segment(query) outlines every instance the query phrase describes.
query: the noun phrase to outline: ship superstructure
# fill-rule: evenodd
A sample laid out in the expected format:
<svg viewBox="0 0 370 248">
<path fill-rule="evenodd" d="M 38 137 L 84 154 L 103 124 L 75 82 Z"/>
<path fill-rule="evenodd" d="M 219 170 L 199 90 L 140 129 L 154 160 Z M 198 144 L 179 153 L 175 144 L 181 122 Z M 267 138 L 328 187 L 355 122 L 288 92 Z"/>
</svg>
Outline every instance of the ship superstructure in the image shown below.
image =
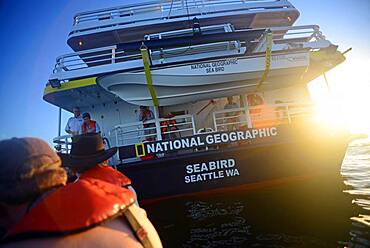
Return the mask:
<svg viewBox="0 0 370 248">
<path fill-rule="evenodd" d="M 317 125 L 313 119 L 313 108 L 307 88 L 309 82 L 344 61 L 344 56 L 322 33 L 318 25 L 292 26 L 300 13 L 287 1 L 159 1 L 142 4 L 137 4 L 77 14 L 67 42 L 75 52 L 58 57 L 44 93 L 44 100 L 70 112 L 74 106 L 79 106 L 83 112 L 89 112 L 100 125 L 108 147 L 117 147 L 119 151 L 111 163 L 130 176 L 141 200 L 146 201 L 188 194 L 198 194 L 247 186 L 251 184 L 327 171 L 328 168 L 338 168 L 344 155 L 348 137 L 344 129 L 335 133 L 331 130 L 316 132 Z M 68 152 L 71 136 L 65 135 L 54 138 L 62 152 Z M 149 106 L 155 118 L 143 122 L 139 120 L 140 106 Z M 324 144 L 326 149 L 318 149 L 317 144 Z M 331 164 L 326 168 L 320 168 L 320 164 Z"/>
</svg>

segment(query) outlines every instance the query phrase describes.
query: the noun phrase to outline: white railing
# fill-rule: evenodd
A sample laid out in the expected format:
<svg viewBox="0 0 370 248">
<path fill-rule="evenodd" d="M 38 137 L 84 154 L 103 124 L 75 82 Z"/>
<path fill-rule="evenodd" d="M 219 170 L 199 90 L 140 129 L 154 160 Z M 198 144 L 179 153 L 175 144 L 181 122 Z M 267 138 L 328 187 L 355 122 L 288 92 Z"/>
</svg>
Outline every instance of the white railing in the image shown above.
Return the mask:
<svg viewBox="0 0 370 248">
<path fill-rule="evenodd" d="M 53 143 L 55 144 L 54 148 L 59 152 L 64 153 L 70 153 L 72 146 L 72 135 L 67 134 L 67 135 L 58 136 L 54 138 L 53 139 Z M 105 148 L 107 149 L 111 148 L 110 142 L 108 141 L 106 137 L 102 137 Z"/>
<path fill-rule="evenodd" d="M 95 67 L 96 68 L 100 68 L 100 70 L 86 70 L 93 74 L 106 73 L 120 69 L 120 70 L 130 68 L 134 66 L 140 67 L 142 65 L 135 62 L 141 62 L 142 58 L 141 53 L 127 55 L 123 50 L 117 50 L 116 46 L 110 46 L 97 49 L 87 50 L 80 52 L 72 53 L 57 57 L 53 72 L 55 74 L 65 72 L 76 77 L 80 77 L 75 72 L 79 70 L 87 69 Z M 151 52 L 150 55 L 151 61 L 155 64 L 163 63 L 163 58 L 177 58 L 187 56 L 203 54 L 208 55 L 213 52 L 228 52 L 237 50 L 240 46 L 240 43 L 236 42 L 218 42 L 214 43 L 192 46 L 191 48 L 185 47 L 174 48 Z M 108 65 L 120 64 L 120 66 L 114 67 Z M 224 54 L 228 56 L 232 54 Z M 70 79 L 68 77 L 62 79 Z"/>
<path fill-rule="evenodd" d="M 326 37 L 322 33 L 318 25 L 303 25 L 299 26 L 279 27 L 271 27 L 270 29 L 272 32 L 273 39 L 273 43 L 276 50 L 279 46 L 282 50 L 289 49 L 306 48 L 311 50 L 315 50 L 327 47 L 331 45 L 330 41 L 326 40 Z"/>
<path fill-rule="evenodd" d="M 320 27 L 317 25 L 301 25 L 299 26 L 295 26 L 275 27 L 271 27 L 270 30 L 272 31 L 273 35 L 273 39 L 274 43 L 287 43 L 291 40 L 293 39 L 297 41 L 298 42 L 308 42 L 314 39 L 317 40 L 321 40 L 325 39 L 325 37 L 320 30 Z"/>
<path fill-rule="evenodd" d="M 285 124 L 290 124 L 297 120 L 302 118 L 306 120 L 306 118 L 312 116 L 313 104 L 276 104 L 272 105 L 262 105 L 250 107 L 237 108 L 215 111 L 213 114 L 214 128 L 203 128 L 197 131 L 194 120 L 193 115 L 181 115 L 168 118 L 159 118 L 157 122 L 155 119 L 144 122 L 134 122 L 115 126 L 109 133 L 108 139 L 110 147 L 117 147 L 130 145 L 147 142 L 162 140 L 171 140 L 203 133 L 238 130 L 248 128 L 255 128 L 280 125 Z M 72 135 L 63 135 L 53 139 L 56 150 L 62 153 L 69 153 L 72 145 Z M 159 123 L 159 129 L 155 126 Z"/>
<path fill-rule="evenodd" d="M 273 105 L 262 105 L 250 107 L 236 108 L 217 111 L 213 112 L 213 118 L 215 131 L 228 131 L 237 130 L 241 128 L 256 128 L 261 127 L 278 125 L 285 124 L 291 124 L 295 120 L 304 117 L 312 116 L 313 107 L 312 104 L 275 104 Z"/>
<path fill-rule="evenodd" d="M 109 64 L 117 63 L 129 60 L 133 60 L 139 56 L 137 55 L 127 55 L 122 51 L 116 49 L 116 46 L 108 46 L 100 48 L 81 51 L 79 52 L 66 54 L 61 56 L 57 57 L 55 66 L 53 72 L 54 73 L 65 71 L 65 72 L 70 71 L 77 70 Z"/>
<path fill-rule="evenodd" d="M 119 49 L 115 46 L 109 46 L 96 49 L 92 49 L 64 55 L 58 57 L 52 74 L 50 79 L 56 79 L 60 81 L 108 73 L 124 69 L 137 68 L 142 66 L 140 50 L 133 54 L 132 52 L 126 54 L 123 50 Z M 315 49 L 329 46 L 330 42 L 325 39 L 317 25 L 303 25 L 305 26 L 287 27 L 279 27 L 271 28 L 274 44 L 273 51 L 301 48 Z M 186 54 L 180 51 L 184 50 L 189 53 L 187 57 L 195 53 L 210 56 L 213 48 L 215 52 L 219 52 L 220 48 L 220 44 L 223 45 L 223 49 L 229 49 L 229 51 L 238 50 L 244 43 L 239 43 L 234 46 L 227 44 L 235 44 L 231 42 L 219 42 L 215 43 L 192 46 L 192 49 L 182 47 L 166 49 L 163 50 L 164 52 L 168 50 L 168 57 L 173 58 L 177 56 L 179 61 L 183 60 Z M 162 63 L 161 56 L 157 51 L 150 52 L 151 61 L 155 64 Z M 262 40 L 255 40 L 258 44 L 254 52 L 265 51 L 266 43 L 263 38 Z"/>
<path fill-rule="evenodd" d="M 57 145 L 54 146 L 57 151 L 63 153 L 69 153 L 71 148 L 72 142 L 72 135 L 64 135 L 56 137 L 53 139 L 53 143 Z"/>
<path fill-rule="evenodd" d="M 159 1 L 153 1 L 103 9 L 99 10 L 80 13 L 75 15 L 73 25 L 75 28 L 71 33 L 109 27 L 109 25 L 117 27 L 122 27 L 122 25 L 137 24 L 148 21 L 153 21 L 182 18 L 186 17 L 192 18 L 196 16 L 223 13 L 229 13 L 233 11 L 245 11 L 256 12 L 265 10 L 272 11 L 280 10 L 284 11 L 295 8 L 288 0 L 172 0 L 161 0 Z"/>
<path fill-rule="evenodd" d="M 109 137 L 111 138 L 111 143 L 114 140 L 116 146 L 121 146 L 130 145 L 138 143 L 159 140 L 173 139 L 182 137 L 191 136 L 197 133 L 196 132 L 193 116 L 191 115 L 181 115 L 168 118 L 159 118 L 157 123 L 155 119 L 144 122 L 140 122 L 142 121 L 119 125 L 115 126 L 109 133 Z M 157 132 L 156 124 L 159 123 L 159 127 L 160 133 Z"/>
<path fill-rule="evenodd" d="M 301 48 L 305 48 L 313 50 L 330 46 L 330 41 L 326 40 L 326 37 L 322 33 L 318 25 L 302 25 L 298 26 L 271 27 L 269 29 L 272 33 L 272 38 L 273 44 L 272 49 L 273 51 L 294 49 Z M 254 50 L 254 52 L 265 52 L 267 44 L 266 39 L 266 33 L 262 40 L 252 41 L 252 43 L 258 43 L 257 46 Z"/>
</svg>

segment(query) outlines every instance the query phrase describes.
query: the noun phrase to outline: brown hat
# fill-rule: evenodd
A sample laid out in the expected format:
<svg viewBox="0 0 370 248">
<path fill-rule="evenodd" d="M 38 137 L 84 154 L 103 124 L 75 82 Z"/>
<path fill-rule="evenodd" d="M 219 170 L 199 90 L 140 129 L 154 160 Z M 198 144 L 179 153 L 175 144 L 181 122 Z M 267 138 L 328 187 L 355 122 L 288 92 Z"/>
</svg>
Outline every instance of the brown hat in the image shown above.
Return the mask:
<svg viewBox="0 0 370 248">
<path fill-rule="evenodd" d="M 107 160 L 114 155 L 117 151 L 116 147 L 105 150 L 105 148 L 102 137 L 96 133 L 89 133 L 80 135 L 73 136 L 72 141 L 72 145 L 71 149 L 70 154 L 60 154 L 63 162 L 63 166 L 75 168 L 79 171 L 83 171 L 88 169 L 102 162 Z"/>
<path fill-rule="evenodd" d="M 29 201 L 44 192 L 52 188 L 66 184 L 67 176 L 65 170 L 61 166 L 60 158 L 56 154 L 45 141 L 37 138 L 14 138 L 0 141 L 0 201 L 11 204 L 17 204 Z"/>
</svg>

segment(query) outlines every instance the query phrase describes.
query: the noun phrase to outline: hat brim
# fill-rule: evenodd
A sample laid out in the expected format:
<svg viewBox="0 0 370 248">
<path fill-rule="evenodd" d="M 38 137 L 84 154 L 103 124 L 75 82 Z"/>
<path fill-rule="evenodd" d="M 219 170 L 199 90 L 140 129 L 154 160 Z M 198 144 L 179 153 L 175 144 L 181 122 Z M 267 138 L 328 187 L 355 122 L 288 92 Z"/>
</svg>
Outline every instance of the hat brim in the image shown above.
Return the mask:
<svg viewBox="0 0 370 248">
<path fill-rule="evenodd" d="M 93 155 L 83 156 L 79 156 L 67 154 L 58 154 L 61 158 L 63 167 L 67 167 L 80 169 L 82 170 L 90 168 L 90 167 L 105 161 L 109 159 L 111 157 L 117 152 L 117 148 L 113 146 L 113 148 L 108 149 Z"/>
</svg>

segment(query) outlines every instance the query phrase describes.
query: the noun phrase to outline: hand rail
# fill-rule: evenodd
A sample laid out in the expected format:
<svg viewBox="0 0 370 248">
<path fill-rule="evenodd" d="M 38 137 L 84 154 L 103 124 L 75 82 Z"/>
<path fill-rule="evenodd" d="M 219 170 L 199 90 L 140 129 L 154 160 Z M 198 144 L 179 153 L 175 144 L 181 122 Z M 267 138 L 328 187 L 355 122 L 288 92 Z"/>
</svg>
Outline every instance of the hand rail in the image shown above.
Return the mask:
<svg viewBox="0 0 370 248">
<path fill-rule="evenodd" d="M 281 9 L 294 8 L 287 0 L 211 0 L 188 0 L 185 4 L 184 0 L 159 0 L 155 1 L 152 1 L 127 5 L 79 13 L 74 16 L 73 26 L 94 22 L 98 22 L 116 19 L 125 19 L 125 17 L 140 16 L 135 20 L 135 24 L 142 21 L 161 19 L 178 18 L 183 16 L 185 9 L 191 15 L 195 14 L 200 15 L 210 14 L 216 12 L 218 6 L 226 6 L 235 11 L 245 10 L 270 9 L 275 10 L 279 8 Z M 153 15 L 152 18 L 148 18 L 147 14 L 154 14 L 157 13 L 161 15 Z M 96 25 L 97 28 L 100 25 Z"/>
<path fill-rule="evenodd" d="M 69 153 L 71 148 L 72 142 L 72 135 L 67 134 L 69 135 L 64 135 L 53 138 L 53 143 L 56 143 L 55 148 L 58 152 L 65 153 Z"/>
<path fill-rule="evenodd" d="M 154 119 L 143 122 L 141 121 L 117 125 L 113 129 L 109 131 L 109 137 L 115 141 L 116 146 L 130 145 L 136 143 L 147 142 L 156 140 L 157 134 L 156 121 Z M 193 116 L 191 115 L 180 115 L 169 118 L 159 118 L 158 121 L 160 124 L 161 135 L 163 139 L 172 139 L 176 137 L 181 137 L 193 135 L 196 133 Z"/>
<path fill-rule="evenodd" d="M 261 105 L 249 107 L 238 108 L 228 109 L 216 111 L 213 114 L 214 126 L 214 130 L 218 131 L 233 130 L 239 129 L 240 127 L 245 126 L 249 128 L 256 128 L 264 126 L 268 126 L 286 124 L 291 124 L 296 118 L 311 116 L 313 109 L 313 105 L 311 104 L 282 103 L 282 104 L 265 105 Z"/>
<path fill-rule="evenodd" d="M 266 105 L 220 110 L 213 112 L 214 128 L 205 128 L 206 132 L 213 132 L 238 130 L 242 128 L 257 128 L 269 126 L 274 126 L 284 124 L 291 124 L 297 119 L 305 117 L 312 116 L 313 104 L 282 103 L 280 104 Z M 181 115 L 168 118 L 159 118 L 157 122 L 153 119 L 145 122 L 140 121 L 117 125 L 110 131 L 107 138 L 111 147 L 116 147 L 148 142 L 155 141 L 157 136 L 155 123 L 160 123 L 160 134 L 163 140 L 175 139 L 177 138 L 191 136 L 198 134 L 193 115 Z M 58 145 L 58 150 L 63 153 L 69 153 L 71 145 L 71 134 L 55 137 L 52 141 Z"/>
<path fill-rule="evenodd" d="M 65 135 L 63 135 L 53 138 L 53 143 L 55 143 L 55 149 L 59 152 L 68 154 L 70 152 L 72 144 L 72 140 L 73 136 L 69 134 Z M 111 146 L 110 142 L 106 137 L 102 137 L 103 140 L 106 147 L 107 149 L 111 148 Z"/>
</svg>

